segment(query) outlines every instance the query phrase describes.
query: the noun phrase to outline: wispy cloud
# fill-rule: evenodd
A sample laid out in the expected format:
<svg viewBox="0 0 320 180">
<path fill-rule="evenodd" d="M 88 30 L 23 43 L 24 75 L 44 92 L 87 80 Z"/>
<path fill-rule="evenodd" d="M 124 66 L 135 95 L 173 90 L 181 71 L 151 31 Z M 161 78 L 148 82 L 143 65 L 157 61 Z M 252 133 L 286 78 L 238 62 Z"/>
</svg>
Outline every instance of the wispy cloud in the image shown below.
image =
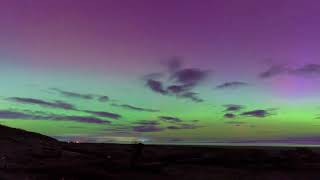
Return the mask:
<svg viewBox="0 0 320 180">
<path fill-rule="evenodd" d="M 233 89 L 241 87 L 249 86 L 249 84 L 245 82 L 236 81 L 232 81 L 230 82 L 226 82 L 222 84 L 216 86 L 216 89 Z"/>
<path fill-rule="evenodd" d="M 73 98 L 86 99 L 92 99 L 95 97 L 91 94 L 84 94 L 68 91 L 62 90 L 58 88 L 51 88 L 49 89 L 57 92 L 64 96 Z"/>
<path fill-rule="evenodd" d="M 112 113 L 104 111 L 96 111 L 95 111 L 86 110 L 82 112 L 85 112 L 95 115 L 102 117 L 110 118 L 114 119 L 118 119 L 121 118 L 121 115 L 114 113 Z"/>
<path fill-rule="evenodd" d="M 176 72 L 180 69 L 182 68 L 183 60 L 182 62 L 182 57 L 174 56 L 164 63 L 165 66 L 167 67 L 169 74 L 172 74 Z"/>
<path fill-rule="evenodd" d="M 178 98 L 182 98 L 191 100 L 195 102 L 202 102 L 203 100 L 198 97 L 198 93 L 194 92 L 193 93 L 193 89 L 206 79 L 208 77 L 209 71 L 196 68 L 182 68 L 182 63 L 181 59 L 177 58 L 173 58 L 166 63 L 168 71 L 169 72 L 161 73 L 166 75 L 162 75 L 168 77 L 167 79 L 161 80 L 150 77 L 146 80 L 146 86 L 151 90 L 156 93 L 169 96 L 174 96 Z"/>
<path fill-rule="evenodd" d="M 121 118 L 121 115 L 119 114 L 103 111 L 98 111 L 82 110 L 78 109 L 73 105 L 72 104 L 61 101 L 57 101 L 51 102 L 39 99 L 31 98 L 26 98 L 14 97 L 10 97 L 12 98 L 7 98 L 7 100 L 12 101 L 18 103 L 26 104 L 37 105 L 49 108 L 57 108 L 66 110 L 70 110 L 88 113 L 98 116 L 103 117 L 115 119 L 117 119 Z"/>
<path fill-rule="evenodd" d="M 182 122 L 182 120 L 180 118 L 168 116 L 159 116 L 159 118 L 161 121 L 170 122 L 179 123 L 177 122 Z"/>
<path fill-rule="evenodd" d="M 191 100 L 195 102 L 203 102 L 204 100 L 198 97 L 198 93 L 192 92 L 185 92 L 183 93 L 182 93 L 178 96 L 181 97 L 186 98 Z"/>
<path fill-rule="evenodd" d="M 258 117 L 261 118 L 266 117 L 271 115 L 271 113 L 267 110 L 257 109 L 259 110 L 254 110 L 241 113 L 241 115 L 246 116 Z"/>
<path fill-rule="evenodd" d="M 154 125 L 152 126 L 160 125 L 160 123 L 156 120 L 140 120 L 142 121 L 138 121 L 133 124 L 146 125 Z"/>
<path fill-rule="evenodd" d="M 86 116 L 63 116 L 55 115 L 47 118 L 49 119 L 47 120 L 58 120 L 65 121 L 63 120 L 68 121 L 74 121 L 86 123 L 95 123 L 100 124 L 109 123 L 111 122 L 103 119 L 102 119 L 94 117 Z"/>
<path fill-rule="evenodd" d="M 161 127 L 157 125 L 149 124 L 144 125 L 134 126 L 133 129 L 134 132 L 158 132 L 166 130 L 166 129 L 171 130 L 177 130 L 192 129 L 196 129 L 201 127 L 203 126 L 200 126 L 192 124 L 188 124 L 174 125 L 165 127 Z"/>
<path fill-rule="evenodd" d="M 267 70 L 259 74 L 259 77 L 262 78 L 270 78 L 275 76 L 287 74 L 288 75 L 294 75 L 299 76 L 310 77 L 319 76 L 320 74 L 320 64 L 305 64 L 301 66 L 294 68 L 289 68 L 284 66 L 274 65 L 272 66 Z"/>
<path fill-rule="evenodd" d="M 223 106 L 226 108 L 225 111 L 230 111 L 228 112 L 232 111 L 233 112 L 238 111 L 244 108 L 244 106 L 235 104 L 228 104 Z"/>
<path fill-rule="evenodd" d="M 49 89 L 58 93 L 63 96 L 70 98 L 82 99 L 87 100 L 93 100 L 95 99 L 101 102 L 107 102 L 109 99 L 109 97 L 104 95 L 92 94 L 84 94 L 76 92 L 68 91 L 63 90 L 58 88 L 51 88 Z"/>
<path fill-rule="evenodd" d="M 120 107 L 126 109 L 137 111 L 150 112 L 158 112 L 161 110 L 153 109 L 138 107 L 126 104 L 116 104 L 114 103 L 110 105 L 113 105 L 111 106 Z"/>
<path fill-rule="evenodd" d="M 138 132 L 159 132 L 164 130 L 165 129 L 154 125 L 141 125 L 133 127 L 133 131 Z"/>
<path fill-rule="evenodd" d="M 163 95 L 167 94 L 167 92 L 164 88 L 162 84 L 162 82 L 156 80 L 148 79 L 146 85 L 153 91 L 157 93 L 163 94 Z"/>
<path fill-rule="evenodd" d="M 45 114 L 41 115 L 38 113 L 33 114 L 31 113 L 20 112 L 16 111 L 8 110 L 0 110 L 0 119 L 4 119 L 6 120 L 10 119 L 21 120 L 44 120 L 63 121 L 73 121 L 85 123 L 90 123 L 101 124 L 110 123 L 110 121 L 94 117 L 84 116 L 69 116 L 53 114 Z"/>
<path fill-rule="evenodd" d="M 265 79 L 280 75 L 285 74 L 288 72 L 288 68 L 282 65 L 272 65 L 272 66 L 267 69 L 267 70 L 260 73 L 259 76 L 261 78 Z"/>
<path fill-rule="evenodd" d="M 156 80 L 160 79 L 166 75 L 163 73 L 149 73 L 151 74 L 147 74 L 142 77 L 143 80 L 153 79 Z"/>
<path fill-rule="evenodd" d="M 230 118 L 231 119 L 236 117 L 236 115 L 232 113 L 228 113 L 224 114 L 225 119 L 226 118 Z"/>
<path fill-rule="evenodd" d="M 71 104 L 61 101 L 56 101 L 52 102 L 46 101 L 40 99 L 30 98 L 12 97 L 11 98 L 7 98 L 7 100 L 12 101 L 18 103 L 30 104 L 35 105 L 43 106 L 44 107 L 57 108 L 71 110 L 76 110 L 76 108 Z"/>
<path fill-rule="evenodd" d="M 180 84 L 182 84 L 187 87 L 191 87 L 195 86 L 199 83 L 203 81 L 207 76 L 209 72 L 210 71 L 194 68 L 185 68 L 187 69 L 182 69 L 174 73 L 171 77 L 173 80 Z"/>
<path fill-rule="evenodd" d="M 182 124 L 180 125 L 168 126 L 167 129 L 175 130 L 184 129 L 195 129 L 203 127 L 198 125 L 192 124 Z"/>
<path fill-rule="evenodd" d="M 198 120 L 186 121 L 182 119 L 176 117 L 170 116 L 159 116 L 157 120 L 142 120 L 134 122 L 132 127 L 131 129 L 135 132 L 156 132 L 168 130 L 176 130 L 191 129 L 195 129 L 203 127 L 198 124 L 199 121 Z M 168 122 L 169 124 L 169 125 L 167 124 Z"/>
<path fill-rule="evenodd" d="M 8 110 L 0 110 L 0 118 L 3 119 L 34 119 L 32 115 L 27 114 L 19 112 L 16 112 Z"/>
<path fill-rule="evenodd" d="M 290 73 L 295 75 L 308 76 L 320 75 L 320 64 L 306 64 L 301 67 L 299 67 L 295 69 L 290 70 Z"/>
<path fill-rule="evenodd" d="M 98 101 L 102 102 L 106 102 L 109 101 L 109 97 L 107 96 L 100 96 L 99 98 L 98 96 Z"/>
<path fill-rule="evenodd" d="M 246 122 L 236 121 L 228 121 L 224 123 L 227 124 L 228 124 L 236 126 L 240 126 L 244 124 L 246 124 Z"/>
</svg>

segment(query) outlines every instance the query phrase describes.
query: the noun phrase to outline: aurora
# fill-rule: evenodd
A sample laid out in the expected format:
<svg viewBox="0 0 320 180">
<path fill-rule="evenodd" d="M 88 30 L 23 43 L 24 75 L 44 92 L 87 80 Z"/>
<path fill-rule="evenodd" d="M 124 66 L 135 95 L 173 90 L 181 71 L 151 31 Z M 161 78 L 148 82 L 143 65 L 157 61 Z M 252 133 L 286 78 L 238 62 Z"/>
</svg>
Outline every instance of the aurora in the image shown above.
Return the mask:
<svg viewBox="0 0 320 180">
<path fill-rule="evenodd" d="M 318 22 L 320 2 L 314 0 L 304 1 L 280 0 L 259 1 L 251 0 L 234 1 L 228 0 L 169 0 L 156 1 L 144 0 L 135 1 L 91 0 L 66 0 L 62 1 L 46 0 L 1 0 L 0 5 L 0 96 L 0 124 L 37 132 L 66 141 L 127 143 L 138 141 L 149 143 L 190 143 L 194 144 L 227 143 L 265 143 L 319 145 L 320 139 L 320 105 L 320 63 L 319 38 L 320 26 Z"/>
</svg>

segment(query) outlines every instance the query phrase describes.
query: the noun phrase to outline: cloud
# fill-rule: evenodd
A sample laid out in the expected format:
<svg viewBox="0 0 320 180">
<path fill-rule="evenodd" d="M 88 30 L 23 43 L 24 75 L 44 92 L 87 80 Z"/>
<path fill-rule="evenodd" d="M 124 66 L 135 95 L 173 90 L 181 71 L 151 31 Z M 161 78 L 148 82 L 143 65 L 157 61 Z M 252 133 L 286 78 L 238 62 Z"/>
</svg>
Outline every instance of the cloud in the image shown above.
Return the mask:
<svg viewBox="0 0 320 180">
<path fill-rule="evenodd" d="M 268 69 L 265 71 L 260 73 L 259 76 L 259 77 L 264 79 L 271 78 L 275 76 L 282 75 L 282 74 L 286 74 L 288 72 L 288 68 L 284 67 L 286 66 L 278 65 L 274 65 L 272 66 Z"/>
<path fill-rule="evenodd" d="M 186 69 L 182 69 L 174 73 L 171 78 L 177 82 L 182 84 L 185 86 L 194 86 L 196 85 L 200 82 L 204 80 L 207 76 L 208 75 L 208 71 L 204 71 L 200 69 L 192 68 L 188 68 Z"/>
<path fill-rule="evenodd" d="M 238 121 L 229 121 L 225 122 L 225 124 L 246 124 L 246 122 Z"/>
<path fill-rule="evenodd" d="M 0 110 L 0 118 L 3 119 L 32 119 L 33 116 L 31 115 L 19 112 L 16 112 L 8 110 Z"/>
<path fill-rule="evenodd" d="M 288 68 L 284 66 L 274 65 L 264 72 L 260 73 L 259 76 L 261 78 L 270 78 L 276 76 L 285 74 L 289 75 L 306 76 L 316 76 L 320 75 L 320 64 L 305 64 L 300 67 L 294 68 Z"/>
<path fill-rule="evenodd" d="M 102 102 L 106 102 L 109 101 L 109 97 L 107 96 L 100 96 L 99 98 L 98 96 L 98 101 Z"/>
<path fill-rule="evenodd" d="M 166 122 L 174 122 L 175 123 L 182 122 L 182 120 L 180 118 L 167 116 L 159 116 L 159 119 Z"/>
<path fill-rule="evenodd" d="M 244 108 L 242 105 L 230 104 L 225 105 L 223 106 L 226 107 L 225 111 L 230 111 L 228 112 L 232 111 L 233 112 L 238 111 Z"/>
<path fill-rule="evenodd" d="M 248 86 L 249 84 L 245 82 L 233 81 L 231 82 L 226 82 L 217 86 L 216 85 L 216 89 L 233 89 L 241 87 Z"/>
<path fill-rule="evenodd" d="M 163 89 L 162 84 L 160 85 L 161 84 L 154 86 L 149 86 L 153 91 L 164 95 L 175 96 L 178 98 L 183 98 L 191 100 L 195 102 L 203 102 L 203 99 L 202 99 L 196 96 L 199 94 L 188 90 L 185 86 L 173 85 L 169 86 L 167 89 Z"/>
<path fill-rule="evenodd" d="M 59 93 L 64 96 L 74 98 L 85 99 L 89 100 L 87 99 L 93 99 L 94 97 L 94 95 L 90 94 L 82 94 L 74 92 L 69 91 L 65 91 L 57 88 L 50 88 L 50 89 Z"/>
<path fill-rule="evenodd" d="M 185 92 L 183 93 L 177 97 L 180 97 L 187 98 L 195 102 L 203 102 L 204 100 L 198 97 L 197 98 L 198 93 L 192 92 Z"/>
<path fill-rule="evenodd" d="M 95 115 L 102 117 L 104 117 L 108 118 L 117 119 L 121 118 L 121 115 L 113 113 L 102 111 L 94 111 L 93 111 L 86 110 L 82 112 L 85 112 Z"/>
<path fill-rule="evenodd" d="M 167 129 L 175 130 L 186 129 L 196 129 L 201 127 L 203 126 L 200 126 L 192 124 L 180 124 L 182 125 L 172 126 L 168 126 Z"/>
<path fill-rule="evenodd" d="M 172 130 L 191 129 L 195 129 L 203 127 L 198 125 L 197 124 L 198 120 L 196 120 L 190 121 L 193 123 L 181 123 L 184 121 L 181 119 L 176 117 L 168 116 L 159 116 L 159 120 L 161 120 L 162 121 L 160 122 L 156 120 L 144 120 L 135 122 L 134 124 L 138 124 L 138 126 L 133 126 L 132 128 L 134 132 L 156 132 L 163 131 L 166 129 Z M 174 123 L 176 124 L 164 127 L 162 127 L 160 126 L 161 122 L 164 122 Z"/>
<path fill-rule="evenodd" d="M 162 82 L 155 80 L 149 79 L 148 81 L 147 79 L 147 83 L 146 85 L 153 91 L 164 95 L 168 93 L 167 92 L 163 87 Z"/>
<path fill-rule="evenodd" d="M 146 80 L 151 79 L 159 79 L 163 77 L 164 75 L 165 74 L 161 73 L 157 72 L 159 73 L 152 73 L 145 75 L 144 75 L 142 79 Z"/>
<path fill-rule="evenodd" d="M 187 87 L 182 85 L 172 85 L 167 87 L 167 91 L 170 93 L 177 94 L 184 93 L 182 92 L 187 91 Z"/>
<path fill-rule="evenodd" d="M 318 64 L 306 64 L 301 67 L 291 70 L 290 69 L 290 74 L 306 76 L 315 75 L 320 75 L 320 65 Z"/>
<path fill-rule="evenodd" d="M 50 102 L 38 99 L 30 98 L 10 97 L 12 98 L 6 98 L 9 100 L 18 103 L 30 104 L 44 106 L 42 107 L 57 108 L 67 110 L 72 110 L 81 112 L 90 113 L 90 114 L 102 117 L 117 119 L 121 118 L 121 115 L 114 113 L 102 111 L 96 111 L 84 110 L 80 110 L 76 108 L 71 104 L 64 102 L 60 101 Z M 78 117 L 77 115 L 76 119 Z M 79 119 L 80 121 L 80 118 Z"/>
<path fill-rule="evenodd" d="M 163 128 L 153 125 L 141 125 L 133 127 L 133 131 L 138 132 L 159 132 L 164 130 Z"/>
<path fill-rule="evenodd" d="M 54 91 L 57 92 L 63 96 L 71 98 L 75 98 L 79 99 L 90 100 L 96 99 L 101 102 L 107 102 L 109 99 L 109 97 L 104 95 L 90 94 L 83 94 L 75 92 L 67 91 L 57 88 L 51 88 L 49 89 Z"/>
<path fill-rule="evenodd" d="M 266 117 L 270 115 L 272 115 L 267 111 L 269 110 L 259 110 L 261 109 L 257 110 L 249 111 L 241 113 L 241 115 L 246 116 L 258 117 L 261 118 Z"/>
<path fill-rule="evenodd" d="M 52 114 L 46 114 L 40 115 L 36 113 L 36 114 L 20 112 L 8 110 L 0 110 L 0 119 L 9 119 L 28 120 L 45 120 L 64 121 L 73 121 L 85 123 L 91 123 L 100 124 L 109 123 L 111 122 L 103 119 L 93 117 L 81 116 L 68 116 Z"/>
<path fill-rule="evenodd" d="M 182 63 L 182 58 L 180 57 L 174 56 L 176 57 L 172 57 L 169 61 L 167 61 L 165 65 L 166 65 L 168 69 L 170 74 L 174 73 L 180 69 L 181 69 L 183 62 Z"/>
<path fill-rule="evenodd" d="M 110 123 L 110 121 L 104 120 L 99 118 L 86 116 L 55 116 L 57 115 L 49 117 L 48 116 L 49 121 L 50 119 L 53 120 L 61 120 L 74 121 L 86 123 L 94 123 L 98 124 L 105 123 Z"/>
<path fill-rule="evenodd" d="M 203 100 L 201 98 L 197 97 L 198 93 L 192 92 L 188 90 L 190 89 L 186 87 L 188 86 L 172 85 L 167 87 L 167 89 L 164 89 L 162 82 L 154 80 L 149 79 L 147 82 L 147 86 L 153 91 L 157 93 L 159 93 L 163 95 L 175 96 L 178 98 L 182 98 L 189 99 L 195 102 L 203 102 Z"/>
<path fill-rule="evenodd" d="M 103 133 L 104 135 L 106 131 L 114 135 L 115 134 L 124 134 L 126 135 L 133 134 L 132 127 L 128 125 L 125 125 L 121 124 L 123 125 L 117 124 L 111 124 L 111 125 L 103 129 Z"/>
<path fill-rule="evenodd" d="M 245 122 L 235 121 L 229 121 L 224 123 L 227 124 L 238 126 L 245 124 L 247 124 Z"/>
<path fill-rule="evenodd" d="M 152 126 L 160 125 L 160 123 L 158 121 L 154 120 L 143 120 L 135 122 L 135 124 L 144 125 L 154 125 Z"/>
<path fill-rule="evenodd" d="M 231 113 L 228 113 L 224 114 L 225 119 L 226 118 L 231 118 L 229 119 L 234 118 L 236 117 L 236 115 Z"/>
<path fill-rule="evenodd" d="M 136 111 L 151 112 L 159 112 L 160 110 L 155 109 L 151 109 L 139 107 L 134 106 L 125 104 L 111 104 L 112 106 L 119 107 L 127 109 Z"/>
<path fill-rule="evenodd" d="M 12 98 L 7 98 L 7 100 L 12 101 L 18 103 L 31 104 L 35 105 L 39 105 L 45 107 L 57 108 L 71 110 L 76 110 L 76 108 L 71 104 L 61 101 L 50 102 L 38 99 L 32 98 L 28 98 L 14 97 L 10 97 Z"/>
<path fill-rule="evenodd" d="M 161 80 L 150 77 L 146 80 L 146 84 L 149 89 L 156 93 L 169 96 L 174 96 L 178 98 L 188 99 L 198 103 L 204 101 L 198 97 L 198 93 L 192 91 L 197 86 L 208 77 L 209 71 L 207 70 L 203 70 L 195 68 L 182 68 L 182 62 L 180 58 L 174 58 L 169 60 L 166 64 L 168 72 L 162 73 L 162 77 L 169 77 Z"/>
</svg>

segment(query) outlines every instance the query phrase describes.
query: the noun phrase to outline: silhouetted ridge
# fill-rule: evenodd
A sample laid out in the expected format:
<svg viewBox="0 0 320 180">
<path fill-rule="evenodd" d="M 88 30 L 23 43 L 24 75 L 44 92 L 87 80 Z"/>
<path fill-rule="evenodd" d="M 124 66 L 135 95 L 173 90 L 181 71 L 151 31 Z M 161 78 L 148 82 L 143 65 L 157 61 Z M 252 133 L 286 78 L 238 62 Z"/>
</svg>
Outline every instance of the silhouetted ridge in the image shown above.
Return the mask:
<svg viewBox="0 0 320 180">
<path fill-rule="evenodd" d="M 44 140 L 48 141 L 57 142 L 57 140 L 53 138 L 37 133 L 15 128 L 5 126 L 1 125 L 0 126 L 0 140 L 7 139 L 5 138 L 14 139 L 16 138 L 17 141 L 22 140 L 28 140 L 28 138 L 35 138 L 40 140 Z"/>
<path fill-rule="evenodd" d="M 60 156 L 61 152 L 61 147 L 58 141 L 52 138 L 37 133 L 29 132 L 24 130 L 13 128 L 8 127 L 0 125 L 0 157 L 1 161 L 0 164 L 1 168 L 7 168 L 32 167 L 36 162 L 33 160 L 38 159 L 44 160 L 50 158 L 54 158 Z"/>
</svg>

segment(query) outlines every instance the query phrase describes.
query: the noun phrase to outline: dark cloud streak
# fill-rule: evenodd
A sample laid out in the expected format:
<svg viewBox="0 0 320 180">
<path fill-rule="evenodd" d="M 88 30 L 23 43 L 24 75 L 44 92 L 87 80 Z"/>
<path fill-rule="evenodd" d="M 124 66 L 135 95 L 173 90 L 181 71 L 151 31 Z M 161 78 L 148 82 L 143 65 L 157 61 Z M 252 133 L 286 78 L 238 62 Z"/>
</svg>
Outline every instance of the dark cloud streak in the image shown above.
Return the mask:
<svg viewBox="0 0 320 180">
<path fill-rule="evenodd" d="M 65 91 L 57 88 L 52 88 L 50 89 L 59 93 L 64 96 L 73 98 L 88 99 L 86 100 L 91 99 L 95 98 L 94 97 L 93 95 L 89 94 L 82 94 L 74 92 L 69 91 Z"/>
<path fill-rule="evenodd" d="M 231 113 L 228 113 L 224 114 L 225 119 L 226 118 L 230 118 L 231 119 L 236 117 L 236 115 Z"/>
<path fill-rule="evenodd" d="M 265 71 L 260 73 L 259 76 L 259 77 L 263 79 L 272 78 L 272 77 L 280 75 L 285 74 L 289 71 L 288 70 L 285 66 L 279 65 L 274 65 L 270 67 L 268 67 L 270 68 Z"/>
<path fill-rule="evenodd" d="M 159 116 L 159 119 L 166 122 L 174 122 L 175 123 L 182 122 L 182 120 L 180 118 L 168 116 Z"/>
<path fill-rule="evenodd" d="M 104 95 L 102 96 L 103 95 L 91 94 L 83 94 L 75 92 L 67 91 L 57 88 L 50 88 L 50 90 L 52 90 L 56 92 L 57 92 L 63 96 L 71 98 L 74 98 L 88 100 L 93 100 L 95 99 L 99 101 L 100 102 L 107 102 L 109 99 L 109 97 Z"/>
<path fill-rule="evenodd" d="M 274 65 L 272 66 L 267 70 L 259 74 L 259 77 L 262 78 L 270 78 L 276 76 L 285 74 L 289 75 L 304 76 L 306 77 L 311 76 L 319 76 L 320 74 L 320 64 L 305 64 L 301 66 L 296 68 L 288 68 L 284 66 Z"/>
<path fill-rule="evenodd" d="M 249 86 L 249 84 L 245 82 L 235 81 L 231 81 L 233 82 L 226 82 L 217 86 L 216 85 L 216 89 L 233 89 L 241 87 Z"/>
<path fill-rule="evenodd" d="M 126 104 L 111 104 L 112 106 L 119 107 L 127 109 L 136 111 L 151 112 L 159 112 L 160 110 L 155 109 L 151 109 L 139 107 L 134 106 Z"/>
<path fill-rule="evenodd" d="M 121 115 L 114 113 L 102 111 L 96 111 L 84 110 L 80 110 L 74 107 L 74 105 L 65 102 L 59 101 L 51 102 L 38 99 L 30 98 L 10 97 L 12 98 L 7 98 L 7 100 L 12 101 L 18 103 L 35 105 L 39 105 L 44 107 L 53 108 L 57 108 L 67 110 L 71 110 L 88 113 L 98 116 L 103 117 L 115 119 L 117 119 L 121 118 Z"/>
<path fill-rule="evenodd" d="M 28 104 L 37 105 L 45 107 L 55 108 L 71 110 L 76 110 L 76 108 L 71 104 L 61 101 L 50 102 L 38 99 L 32 98 L 28 98 L 14 97 L 10 97 L 12 98 L 7 98 L 7 100 L 12 101 L 17 103 L 21 103 Z"/>
<path fill-rule="evenodd" d="M 151 90 L 157 93 L 163 94 L 163 95 L 167 94 L 167 92 L 163 87 L 162 82 L 150 79 L 148 79 L 146 84 Z"/>
<path fill-rule="evenodd" d="M 320 75 L 320 65 L 318 64 L 306 64 L 301 67 L 291 70 L 290 71 L 291 74 L 296 75 L 308 76 L 313 75 Z"/>
<path fill-rule="evenodd" d="M 239 111 L 244 108 L 242 105 L 230 104 L 224 105 L 225 109 L 226 107 L 225 111 L 231 112 L 232 110 L 232 112 Z"/>
<path fill-rule="evenodd" d="M 107 112 L 103 111 L 93 111 L 85 110 L 87 111 L 82 111 L 88 113 L 102 117 L 110 118 L 115 119 L 120 119 L 121 117 L 121 115 L 114 113 Z"/>
<path fill-rule="evenodd" d="M 167 129 L 175 130 L 186 129 L 196 129 L 201 127 L 203 126 L 200 126 L 192 124 L 181 124 L 183 125 L 175 126 L 168 126 Z"/>
<path fill-rule="evenodd" d="M 185 86 L 190 86 L 192 87 L 196 85 L 202 81 L 207 77 L 208 73 L 208 71 L 203 71 L 199 69 L 193 68 L 189 68 L 185 69 L 182 69 L 174 73 L 171 78 L 176 81 L 176 82 L 184 85 Z"/>
<path fill-rule="evenodd" d="M 133 131 L 136 132 L 159 132 L 164 130 L 163 128 L 153 125 L 141 125 L 133 127 Z"/>
<path fill-rule="evenodd" d="M 241 115 L 246 116 L 256 117 L 263 118 L 268 116 L 271 115 L 267 110 L 259 110 L 261 109 L 257 110 L 249 111 L 241 113 Z"/>
<path fill-rule="evenodd" d="M 22 112 L 13 111 L 9 110 L 0 110 L 0 119 L 5 119 L 24 120 L 44 120 L 63 121 L 73 121 L 85 123 L 90 123 L 99 124 L 110 123 L 110 121 L 93 117 L 81 116 L 68 116 L 52 114 L 42 114 L 44 115 L 26 113 Z"/>
</svg>

